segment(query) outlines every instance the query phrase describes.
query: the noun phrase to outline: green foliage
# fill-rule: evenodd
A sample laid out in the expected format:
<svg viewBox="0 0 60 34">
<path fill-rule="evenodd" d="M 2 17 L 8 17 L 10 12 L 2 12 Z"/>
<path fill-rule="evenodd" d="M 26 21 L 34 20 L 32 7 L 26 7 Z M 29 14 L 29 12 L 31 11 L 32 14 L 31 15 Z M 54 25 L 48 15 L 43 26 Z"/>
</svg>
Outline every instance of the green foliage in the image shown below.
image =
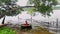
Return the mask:
<svg viewBox="0 0 60 34">
<path fill-rule="evenodd" d="M 36 14 L 37 13 L 33 11 L 36 11 L 34 9 L 36 8 L 29 8 L 27 11 L 29 12 L 26 12 L 32 16 L 35 16 Z"/>
<path fill-rule="evenodd" d="M 13 30 L 9 27 L 1 27 L 0 30 L 0 34 L 16 34 L 16 31 Z"/>
<path fill-rule="evenodd" d="M 18 8 L 21 8 L 14 3 L 18 1 L 16 0 L 0 0 L 0 18 L 6 15 L 9 16 L 10 16 L 16 15 L 22 12 L 19 12 L 22 10 Z"/>
<path fill-rule="evenodd" d="M 29 0 L 29 4 L 34 4 L 34 8 L 36 8 L 31 11 L 36 11 L 41 13 L 42 15 L 46 15 L 50 16 L 50 13 L 54 12 L 51 10 L 53 10 L 53 6 L 56 6 L 58 4 L 57 0 Z"/>
<path fill-rule="evenodd" d="M 28 11 L 29 14 L 32 14 L 33 13 L 33 9 L 35 8 L 29 8 Z"/>
<path fill-rule="evenodd" d="M 1 5 L 3 3 L 7 4 L 11 4 L 11 0 L 0 0 Z"/>
</svg>

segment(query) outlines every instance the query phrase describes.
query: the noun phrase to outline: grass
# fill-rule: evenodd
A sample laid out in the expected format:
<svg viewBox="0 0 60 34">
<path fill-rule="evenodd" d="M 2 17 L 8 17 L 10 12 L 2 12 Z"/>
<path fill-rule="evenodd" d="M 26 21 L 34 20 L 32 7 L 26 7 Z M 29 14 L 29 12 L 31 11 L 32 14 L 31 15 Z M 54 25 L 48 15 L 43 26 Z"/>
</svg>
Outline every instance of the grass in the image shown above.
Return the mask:
<svg viewBox="0 0 60 34">
<path fill-rule="evenodd" d="M 33 31 L 31 31 L 35 34 L 54 34 L 50 32 L 49 31 L 49 30 L 45 28 L 41 27 L 37 27 L 37 29 Z"/>
<path fill-rule="evenodd" d="M 15 30 L 13 30 L 9 27 L 0 27 L 0 34 L 16 34 Z"/>
</svg>

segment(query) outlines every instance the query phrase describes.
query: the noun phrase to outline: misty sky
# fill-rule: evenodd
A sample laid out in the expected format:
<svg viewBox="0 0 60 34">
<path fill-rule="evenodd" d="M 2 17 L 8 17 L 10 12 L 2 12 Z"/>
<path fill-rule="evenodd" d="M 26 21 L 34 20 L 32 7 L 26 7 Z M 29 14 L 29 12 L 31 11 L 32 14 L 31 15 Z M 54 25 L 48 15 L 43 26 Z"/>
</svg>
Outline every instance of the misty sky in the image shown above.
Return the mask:
<svg viewBox="0 0 60 34">
<path fill-rule="evenodd" d="M 17 5 L 24 6 L 26 6 L 28 0 L 18 0 Z"/>
</svg>

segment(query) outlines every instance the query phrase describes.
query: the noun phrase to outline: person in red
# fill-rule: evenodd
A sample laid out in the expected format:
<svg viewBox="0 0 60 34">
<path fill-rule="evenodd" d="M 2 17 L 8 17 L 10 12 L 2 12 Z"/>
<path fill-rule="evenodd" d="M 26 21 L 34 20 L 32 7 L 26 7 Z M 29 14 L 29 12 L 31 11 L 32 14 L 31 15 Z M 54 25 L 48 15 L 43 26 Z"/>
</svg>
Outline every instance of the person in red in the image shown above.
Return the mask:
<svg viewBox="0 0 60 34">
<path fill-rule="evenodd" d="M 24 25 L 28 26 L 29 25 L 26 19 L 25 23 L 27 24 Z"/>
</svg>

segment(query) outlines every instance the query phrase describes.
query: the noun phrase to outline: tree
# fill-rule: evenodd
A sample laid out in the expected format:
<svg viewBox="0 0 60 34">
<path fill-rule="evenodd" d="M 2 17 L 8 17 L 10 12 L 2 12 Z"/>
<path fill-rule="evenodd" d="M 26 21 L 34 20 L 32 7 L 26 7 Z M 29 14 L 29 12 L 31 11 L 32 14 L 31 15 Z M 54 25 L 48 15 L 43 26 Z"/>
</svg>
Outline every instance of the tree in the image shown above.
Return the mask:
<svg viewBox="0 0 60 34">
<path fill-rule="evenodd" d="M 56 6 L 58 4 L 57 0 L 29 0 L 28 3 L 29 4 L 33 5 L 31 4 L 33 4 L 34 7 L 32 11 L 36 12 L 40 12 L 41 14 L 45 16 L 45 15 L 50 16 L 50 13 L 53 13 L 52 9 L 53 11 L 53 6 Z"/>
<path fill-rule="evenodd" d="M 16 0 L 0 0 L 0 18 L 3 17 L 4 17 L 3 22 L 2 20 L 2 24 L 4 24 L 5 16 L 5 15 L 10 16 L 16 15 L 20 13 L 22 9 L 19 9 L 21 8 L 14 3 L 18 1 Z"/>
<path fill-rule="evenodd" d="M 57 5 L 58 4 L 57 0 L 29 0 L 28 2 L 28 6 L 30 3 L 30 5 L 33 7 L 29 9 L 28 12 L 30 12 L 31 16 L 31 24 L 32 22 L 32 13 L 37 12 L 41 13 L 42 15 L 46 17 L 51 15 L 49 14 L 52 13 L 53 13 L 53 7 Z M 33 5 L 34 6 L 32 6 L 32 5 Z"/>
</svg>

